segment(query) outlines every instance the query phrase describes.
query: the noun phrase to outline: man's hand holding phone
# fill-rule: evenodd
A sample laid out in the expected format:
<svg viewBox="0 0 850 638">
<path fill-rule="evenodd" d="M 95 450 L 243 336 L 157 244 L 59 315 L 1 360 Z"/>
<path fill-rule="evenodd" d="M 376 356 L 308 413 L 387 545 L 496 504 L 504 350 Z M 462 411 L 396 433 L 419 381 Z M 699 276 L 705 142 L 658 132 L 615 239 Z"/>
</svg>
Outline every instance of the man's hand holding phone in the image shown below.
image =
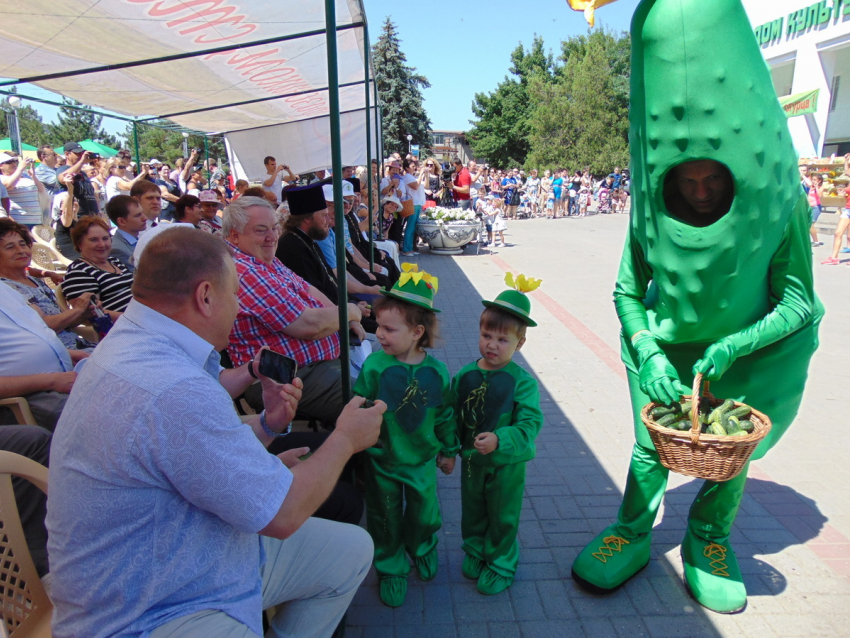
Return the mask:
<svg viewBox="0 0 850 638">
<path fill-rule="evenodd" d="M 345 437 L 352 447 L 351 454 L 362 451 L 369 447 L 374 446 L 378 439 L 383 418 L 383 414 L 388 407 L 383 401 L 377 400 L 370 408 L 364 405 L 367 400 L 362 397 L 355 396 L 345 407 L 337 420 L 336 428 L 333 434 Z"/>
<path fill-rule="evenodd" d="M 296 361 L 270 350 L 264 347 L 255 357 L 253 361 L 254 368 L 263 388 L 263 400 L 268 424 L 274 431 L 280 431 L 295 418 L 298 403 L 302 397 L 303 384 L 301 380 L 295 376 L 297 369 Z"/>
</svg>

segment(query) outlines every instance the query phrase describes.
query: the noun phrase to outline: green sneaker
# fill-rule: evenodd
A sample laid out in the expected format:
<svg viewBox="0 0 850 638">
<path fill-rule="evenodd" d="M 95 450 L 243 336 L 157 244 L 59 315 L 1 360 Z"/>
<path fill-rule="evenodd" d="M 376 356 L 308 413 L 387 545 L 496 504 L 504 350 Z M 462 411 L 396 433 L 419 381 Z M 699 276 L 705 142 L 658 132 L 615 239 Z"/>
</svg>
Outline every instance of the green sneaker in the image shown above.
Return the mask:
<svg viewBox="0 0 850 638">
<path fill-rule="evenodd" d="M 463 576 L 469 579 L 476 580 L 480 577 L 481 573 L 485 566 L 485 562 L 480 559 L 467 554 L 464 557 L 462 565 L 462 572 Z"/>
<path fill-rule="evenodd" d="M 438 557 L 436 547 L 435 547 L 423 557 L 414 558 L 414 564 L 421 580 L 427 582 L 433 580 L 437 573 L 438 569 Z"/>
<path fill-rule="evenodd" d="M 585 588 L 596 593 L 608 593 L 617 589 L 649 564 L 651 534 L 628 539 L 618 534 L 618 527 L 615 523 L 602 531 L 579 555 L 575 560 L 572 567 L 572 578 Z"/>
<path fill-rule="evenodd" d="M 407 577 L 382 577 L 380 580 L 380 597 L 382 602 L 389 607 L 398 607 L 403 604 L 406 596 L 407 588 Z"/>
<path fill-rule="evenodd" d="M 477 589 L 481 594 L 488 595 L 492 595 L 497 594 L 505 590 L 511 586 L 513 581 L 513 576 L 509 577 L 501 576 L 488 567 L 484 567 L 478 580 Z"/>
<path fill-rule="evenodd" d="M 698 603 L 707 608 L 718 613 L 731 614 L 743 611 L 748 603 L 746 591 L 735 554 L 727 542 L 708 541 L 695 537 L 689 530 L 683 539 L 681 550 L 684 567 L 684 576 L 685 584 L 689 592 Z"/>
</svg>

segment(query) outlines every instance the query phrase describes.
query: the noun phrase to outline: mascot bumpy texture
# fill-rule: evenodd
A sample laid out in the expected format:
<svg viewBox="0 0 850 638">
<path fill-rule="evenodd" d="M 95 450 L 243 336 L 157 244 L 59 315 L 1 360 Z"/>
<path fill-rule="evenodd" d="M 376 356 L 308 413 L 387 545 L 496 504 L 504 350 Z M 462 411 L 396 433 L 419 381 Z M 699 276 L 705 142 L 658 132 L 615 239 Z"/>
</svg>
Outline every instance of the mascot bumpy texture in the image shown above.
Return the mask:
<svg viewBox="0 0 850 638">
<path fill-rule="evenodd" d="M 622 506 L 616 523 L 603 530 L 578 557 L 573 566 L 574 579 L 601 592 L 617 589 L 649 562 L 651 530 L 666 487 L 668 472 L 661 464 L 638 413 L 648 401 L 671 402 L 692 383 L 696 371 L 706 374 L 715 396 L 743 401 L 769 415 L 774 428 L 754 453 L 753 460 L 764 456 L 791 425 L 799 407 L 823 309 L 813 291 L 808 205 L 800 187 L 796 155 L 774 88 L 740 0 L 643 0 L 633 17 L 630 129 L 633 209 L 615 292 L 615 303 L 622 325 L 622 358 L 626 365 L 635 418 L 635 444 Z M 742 497 L 747 470 L 728 482 L 705 482 L 693 503 L 681 549 L 687 586 L 699 603 L 718 612 L 733 613 L 746 607 L 746 591 L 728 537 Z"/>
</svg>

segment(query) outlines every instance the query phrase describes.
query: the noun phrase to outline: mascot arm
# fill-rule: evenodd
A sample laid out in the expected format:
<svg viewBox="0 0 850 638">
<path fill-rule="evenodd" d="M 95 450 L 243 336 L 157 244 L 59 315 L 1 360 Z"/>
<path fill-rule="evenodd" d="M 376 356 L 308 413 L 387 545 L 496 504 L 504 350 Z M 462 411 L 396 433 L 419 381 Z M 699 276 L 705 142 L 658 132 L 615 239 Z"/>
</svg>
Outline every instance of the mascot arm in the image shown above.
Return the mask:
<svg viewBox="0 0 850 638">
<path fill-rule="evenodd" d="M 539 388 L 537 382 L 531 378 L 526 376 L 518 379 L 515 391 L 514 408 L 511 417 L 511 425 L 497 429 L 499 458 L 503 461 L 510 456 L 517 458 L 528 458 L 528 453 L 534 450 L 534 442 L 542 427 L 544 419 L 540 406 Z"/>
<path fill-rule="evenodd" d="M 676 371 L 649 330 L 649 322 L 644 301 L 652 276 L 652 271 L 645 259 L 640 246 L 630 230 L 624 249 L 614 295 L 615 305 L 622 327 L 624 336 L 630 340 L 637 356 L 640 388 L 655 402 L 665 404 L 673 403 L 679 400 L 679 396 L 687 392 L 680 382 Z"/>
<path fill-rule="evenodd" d="M 740 331 L 717 341 L 708 348 L 703 358 L 694 365 L 694 373 L 700 372 L 710 380 L 720 379 L 738 357 L 749 355 L 759 349 L 774 343 L 798 330 L 812 319 L 815 306 L 815 299 L 811 261 L 812 256 L 808 232 L 809 216 L 801 207 L 793 215 L 781 245 L 771 260 L 769 276 L 771 311 L 760 320 Z"/>
</svg>

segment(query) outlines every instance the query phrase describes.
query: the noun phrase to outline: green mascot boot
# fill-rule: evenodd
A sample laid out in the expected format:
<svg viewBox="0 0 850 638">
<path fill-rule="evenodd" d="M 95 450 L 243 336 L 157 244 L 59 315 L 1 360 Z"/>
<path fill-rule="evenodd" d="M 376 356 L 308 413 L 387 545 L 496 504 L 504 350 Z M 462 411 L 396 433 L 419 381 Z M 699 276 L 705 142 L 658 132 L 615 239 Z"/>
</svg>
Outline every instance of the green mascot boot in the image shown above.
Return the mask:
<svg viewBox="0 0 850 638">
<path fill-rule="evenodd" d="M 695 600 L 705 607 L 716 612 L 728 614 L 737 613 L 744 610 L 747 604 L 747 595 L 735 554 L 727 541 L 707 541 L 696 537 L 688 530 L 682 543 L 681 553 L 683 561 L 685 585 Z"/>
<path fill-rule="evenodd" d="M 635 443 L 623 501 L 618 516 L 618 522 L 604 529 L 579 555 L 572 565 L 572 577 L 577 583 L 596 593 L 607 593 L 616 590 L 646 566 L 650 559 L 651 530 L 667 484 L 668 470 L 662 466 L 655 451 Z"/>
<path fill-rule="evenodd" d="M 462 565 L 462 572 L 463 576 L 469 579 L 476 580 L 479 578 L 485 566 L 484 561 L 471 555 L 465 554 Z"/>
<path fill-rule="evenodd" d="M 732 524 L 737 514 L 744 491 L 748 468 L 748 464 L 739 475 L 728 481 L 718 483 L 706 480 L 689 510 L 688 530 L 683 540 L 681 553 L 684 565 L 685 584 L 691 594 L 702 606 L 720 613 L 735 613 L 743 610 L 747 603 L 746 591 L 735 554 L 728 542 Z"/>
<path fill-rule="evenodd" d="M 437 549 L 436 546 L 425 555 L 421 557 L 414 557 L 414 564 L 421 580 L 427 582 L 434 579 L 438 570 L 438 560 Z"/>
<path fill-rule="evenodd" d="M 380 578 L 380 597 L 382 602 L 389 607 L 398 607 L 403 604 L 406 596 L 407 588 L 407 577 L 396 577 L 390 576 Z"/>
<path fill-rule="evenodd" d="M 484 567 L 478 580 L 477 589 L 481 594 L 488 595 L 495 595 L 505 590 L 511 586 L 513 581 L 513 576 L 508 577 L 500 575 L 488 567 Z"/>
</svg>

